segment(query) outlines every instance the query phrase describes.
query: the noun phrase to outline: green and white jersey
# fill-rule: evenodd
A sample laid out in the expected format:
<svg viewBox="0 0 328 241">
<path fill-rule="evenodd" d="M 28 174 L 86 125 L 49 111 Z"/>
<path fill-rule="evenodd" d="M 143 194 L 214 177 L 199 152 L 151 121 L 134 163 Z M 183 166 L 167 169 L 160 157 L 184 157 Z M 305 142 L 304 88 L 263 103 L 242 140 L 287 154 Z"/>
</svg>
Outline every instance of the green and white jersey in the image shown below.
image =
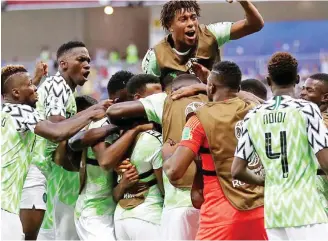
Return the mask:
<svg viewBox="0 0 328 241">
<path fill-rule="evenodd" d="M 66 171 L 63 167 L 59 166 L 54 163 L 51 163 L 51 172 L 47 180 L 47 209 L 43 220 L 42 227 L 44 229 L 50 229 L 54 228 L 54 224 L 55 222 L 54 218 L 56 218 L 55 211 L 58 201 L 66 205 L 74 208 L 77 200 L 78 199 L 80 183 L 79 180 L 79 172 L 72 172 Z M 62 210 L 57 210 L 56 213 L 62 213 Z"/>
<path fill-rule="evenodd" d="M 161 134 L 155 131 L 147 131 L 139 134 L 130 158 L 131 163 L 135 166 L 139 174 L 146 173 L 152 169 L 154 170 L 162 168 L 162 159 L 161 152 L 162 142 L 162 138 Z M 123 209 L 118 203 L 115 211 L 114 220 L 120 220 L 130 218 L 140 219 L 149 222 L 160 225 L 161 218 L 163 205 L 163 201 L 162 194 L 160 190 L 157 185 L 152 185 L 146 195 L 145 201 L 136 207 L 131 209 Z M 143 182 L 147 182 L 156 178 L 155 173 L 141 180 Z"/>
<path fill-rule="evenodd" d="M 319 192 L 320 198 L 320 199 L 324 207 L 325 211 L 328 217 L 328 176 L 317 176 L 317 188 Z"/>
<path fill-rule="evenodd" d="M 315 154 L 324 148 L 328 148 L 328 133 L 323 121 L 318 107 L 312 103 L 302 100 L 294 99 L 288 96 L 276 96 L 251 111 L 245 116 L 242 131 L 242 135 L 239 140 L 235 155 L 240 158 L 249 161 L 251 155 L 255 152 L 259 155 L 265 170 L 265 193 L 264 197 L 265 221 L 266 228 L 281 228 L 301 226 L 312 224 L 328 222 L 328 220 L 318 194 L 316 183 L 318 165 Z"/>
<path fill-rule="evenodd" d="M 45 119 L 49 118 L 51 116 L 61 115 L 67 119 L 76 114 L 77 111 L 74 93 L 73 92 L 59 72 L 54 76 L 48 78 L 42 83 L 38 89 L 38 95 L 39 99 L 37 103 L 36 107 L 41 116 Z M 45 158 L 48 160 L 35 163 L 46 176 L 50 175 L 51 170 L 50 159 L 51 161 L 53 153 L 59 145 L 57 144 L 45 139 L 46 144 L 45 145 Z"/>
<path fill-rule="evenodd" d="M 87 173 L 85 186 L 78 198 L 75 209 L 75 216 L 77 219 L 81 216 L 87 217 L 107 215 L 113 215 L 115 210 L 116 204 L 113 199 L 113 170 L 108 171 L 103 169 L 99 166 L 88 164 L 86 166 L 86 171 Z M 103 127 L 101 126 L 110 125 L 107 117 L 103 119 L 96 122 L 92 122 L 89 126 L 89 129 Z M 113 134 L 106 138 L 105 142 L 111 144 L 120 136 L 117 134 Z M 96 160 L 95 154 L 89 146 L 87 156 L 90 159 Z"/>
<path fill-rule="evenodd" d="M 35 138 L 34 130 L 38 122 L 42 120 L 36 110 L 28 105 L 3 103 L 1 113 L 1 198 L 1 208 L 12 213 L 19 214 L 21 196 L 24 182 L 31 162 L 31 157 L 30 153 L 32 152 L 34 146 Z"/>
<path fill-rule="evenodd" d="M 191 190 L 190 188 L 177 188 L 172 185 L 169 180 L 164 171 L 163 172 L 163 182 L 165 191 L 164 206 L 167 210 L 175 208 L 186 207 L 193 207 L 190 194 Z M 164 105 L 167 95 L 164 91 L 163 93 L 159 93 L 148 96 L 144 98 L 138 100 L 143 104 L 148 120 L 162 125 L 162 118 Z"/>
<path fill-rule="evenodd" d="M 59 145 L 48 140 L 46 140 L 45 155 L 45 160 L 36 164 L 45 175 L 47 178 L 47 193 L 48 197 L 47 204 L 47 209 L 42 226 L 45 229 L 51 229 L 53 226 L 54 211 L 55 203 L 57 200 L 74 208 L 77 199 L 80 185 L 79 180 L 79 172 L 70 172 L 61 167 L 56 165 L 53 161 L 53 156 L 54 152 Z M 65 117 L 66 119 L 76 114 L 77 111 L 74 93 L 70 88 L 63 77 L 59 73 L 46 79 L 41 85 L 38 90 L 39 101 L 37 103 L 37 111 L 45 118 L 58 115 Z"/>
<path fill-rule="evenodd" d="M 231 27 L 233 23 L 231 22 L 217 22 L 219 23 L 210 24 L 206 26 L 209 31 L 214 35 L 217 41 L 219 47 L 230 41 L 230 35 Z M 161 72 L 157 62 L 156 56 L 155 52 L 153 48 L 150 48 L 147 52 L 142 62 L 142 69 L 144 73 L 159 76 L 161 75 Z M 181 55 L 183 55 L 182 52 Z M 185 53 L 186 54 L 189 52 Z"/>
</svg>

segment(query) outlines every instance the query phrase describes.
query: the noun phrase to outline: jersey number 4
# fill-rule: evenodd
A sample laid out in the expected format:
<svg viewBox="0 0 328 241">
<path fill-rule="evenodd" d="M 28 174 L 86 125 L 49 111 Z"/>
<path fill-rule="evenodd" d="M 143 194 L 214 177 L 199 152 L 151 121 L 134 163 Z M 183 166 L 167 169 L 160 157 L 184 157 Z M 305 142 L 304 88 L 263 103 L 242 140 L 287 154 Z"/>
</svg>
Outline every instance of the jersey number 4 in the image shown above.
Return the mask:
<svg viewBox="0 0 328 241">
<path fill-rule="evenodd" d="M 281 131 L 280 134 L 280 144 L 281 152 L 279 153 L 273 153 L 272 148 L 272 134 L 270 133 L 265 133 L 265 144 L 266 154 L 269 159 L 281 159 L 282 169 L 283 174 L 283 178 L 288 178 L 288 169 L 287 150 L 287 144 L 286 131 Z"/>
</svg>

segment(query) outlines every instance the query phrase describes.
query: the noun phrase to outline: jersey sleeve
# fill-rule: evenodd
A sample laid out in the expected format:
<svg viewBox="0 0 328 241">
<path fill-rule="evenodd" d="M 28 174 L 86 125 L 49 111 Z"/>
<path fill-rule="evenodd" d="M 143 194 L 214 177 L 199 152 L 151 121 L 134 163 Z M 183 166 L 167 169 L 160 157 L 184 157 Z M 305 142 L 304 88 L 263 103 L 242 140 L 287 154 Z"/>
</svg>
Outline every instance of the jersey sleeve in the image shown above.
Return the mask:
<svg viewBox="0 0 328 241">
<path fill-rule="evenodd" d="M 161 74 L 160 69 L 157 63 L 155 52 L 153 48 L 150 48 L 147 52 L 142 62 L 142 69 L 143 73 L 147 74 L 151 74 L 159 77 Z"/>
<path fill-rule="evenodd" d="M 198 118 L 194 115 L 195 116 L 190 117 L 185 126 L 183 130 L 182 135 L 181 141 L 178 146 L 184 146 L 190 149 L 191 150 L 197 155 L 201 146 L 203 145 L 206 137 L 206 134 Z"/>
<path fill-rule="evenodd" d="M 38 113 L 35 109 L 29 106 L 23 106 L 21 107 L 17 107 L 17 110 L 13 110 L 12 114 L 11 115 L 15 120 L 18 127 L 17 130 L 20 132 L 30 131 L 34 133 L 35 128 L 38 122 L 42 121 L 42 119 Z M 17 113 L 14 112 L 18 111 L 17 112 Z"/>
<path fill-rule="evenodd" d="M 48 117 L 58 115 L 62 116 L 66 118 L 66 105 L 68 101 L 69 97 L 69 93 L 67 93 L 65 86 L 63 83 L 64 79 L 60 76 L 53 76 L 53 78 L 51 82 L 51 86 L 45 86 L 46 90 L 48 93 L 45 100 L 45 113 L 46 117 Z"/>
<path fill-rule="evenodd" d="M 235 156 L 248 162 L 250 162 L 252 157 L 254 153 L 256 153 L 255 149 L 250 137 L 248 129 L 249 119 L 250 113 L 245 116 L 242 126 L 241 135 L 238 141 L 237 147 L 235 151 Z"/>
<path fill-rule="evenodd" d="M 208 30 L 214 35 L 217 41 L 219 47 L 220 47 L 226 43 L 229 42 L 230 38 L 230 33 L 233 22 L 219 22 L 217 23 L 207 25 Z"/>
<path fill-rule="evenodd" d="M 139 99 L 139 101 L 143 104 L 148 120 L 160 124 L 162 124 L 162 117 L 164 105 L 165 100 L 167 96 L 167 94 L 163 92 L 163 93 L 154 94 L 149 96 L 148 97 Z"/>
<path fill-rule="evenodd" d="M 302 107 L 302 111 L 305 117 L 308 124 L 307 129 L 308 139 L 309 143 L 313 150 L 315 154 L 321 150 L 328 147 L 328 133 L 318 106 L 315 105 L 311 103 L 310 103 L 303 108 Z"/>
</svg>

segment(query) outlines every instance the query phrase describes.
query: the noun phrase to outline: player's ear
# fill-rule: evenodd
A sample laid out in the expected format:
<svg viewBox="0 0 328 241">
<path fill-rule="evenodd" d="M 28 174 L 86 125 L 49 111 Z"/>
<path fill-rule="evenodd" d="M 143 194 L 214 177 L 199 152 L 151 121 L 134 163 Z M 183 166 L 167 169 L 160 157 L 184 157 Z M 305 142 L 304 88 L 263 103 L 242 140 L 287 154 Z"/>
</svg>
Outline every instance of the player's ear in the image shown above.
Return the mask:
<svg viewBox="0 0 328 241">
<path fill-rule="evenodd" d="M 137 100 L 141 98 L 141 95 L 138 93 L 136 93 L 135 95 L 134 93 L 133 100 Z"/>
<path fill-rule="evenodd" d="M 68 68 L 68 62 L 63 59 L 60 59 L 59 62 L 59 67 L 64 71 L 66 71 Z"/>
<path fill-rule="evenodd" d="M 269 87 L 270 86 L 272 85 L 272 81 L 269 75 L 266 79 Z"/>
<path fill-rule="evenodd" d="M 19 89 L 15 88 L 13 88 L 12 91 L 12 95 L 17 99 L 19 99 L 20 93 Z"/>
<path fill-rule="evenodd" d="M 323 103 L 327 104 L 328 102 L 328 93 L 327 93 L 323 95 L 321 101 Z"/>
<path fill-rule="evenodd" d="M 297 85 L 300 81 L 300 77 L 301 76 L 297 75 L 296 79 L 296 83 Z"/>
</svg>

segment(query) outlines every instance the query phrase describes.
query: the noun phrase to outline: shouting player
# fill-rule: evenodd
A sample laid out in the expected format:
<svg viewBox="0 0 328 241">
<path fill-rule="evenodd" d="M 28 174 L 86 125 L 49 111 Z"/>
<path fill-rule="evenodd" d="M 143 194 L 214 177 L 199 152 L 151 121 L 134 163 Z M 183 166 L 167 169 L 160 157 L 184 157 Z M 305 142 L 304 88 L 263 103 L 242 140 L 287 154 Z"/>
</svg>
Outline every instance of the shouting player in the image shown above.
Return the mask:
<svg viewBox="0 0 328 241">
<path fill-rule="evenodd" d="M 23 240 L 24 236 L 21 222 L 19 217 L 20 201 L 23 186 L 30 164 L 32 158 L 30 154 L 33 150 L 35 141 L 35 133 L 54 142 L 59 142 L 69 138 L 94 119 L 102 118 L 104 112 L 103 107 L 98 106 L 98 108 L 92 107 L 85 111 L 81 115 L 74 118 L 68 119 L 60 123 L 54 123 L 50 121 L 42 119 L 34 108 L 38 98 L 36 88 L 32 83 L 26 69 L 22 66 L 13 65 L 2 68 L 1 75 L 1 93 L 4 99 L 4 103 L 1 112 L 1 127 L 2 139 L 1 146 L 2 150 L 1 159 L 1 196 L 7 198 L 2 198 L 1 203 L 1 217 L 3 221 L 1 225 L 1 231 L 2 239 L 6 240 L 10 239 L 19 240 Z"/>
</svg>

